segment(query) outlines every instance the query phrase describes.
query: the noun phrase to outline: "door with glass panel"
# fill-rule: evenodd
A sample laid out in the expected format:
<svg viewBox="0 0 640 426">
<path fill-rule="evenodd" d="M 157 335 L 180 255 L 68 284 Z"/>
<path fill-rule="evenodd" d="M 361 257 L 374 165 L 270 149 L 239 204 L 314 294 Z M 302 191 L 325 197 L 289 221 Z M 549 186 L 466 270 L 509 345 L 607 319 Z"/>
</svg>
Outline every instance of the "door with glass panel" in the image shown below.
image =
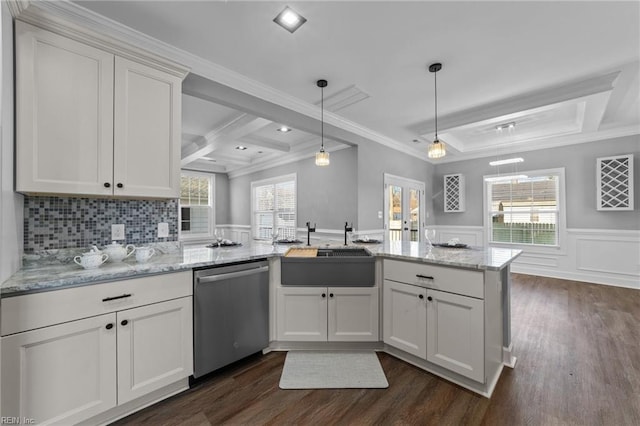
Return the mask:
<svg viewBox="0 0 640 426">
<path fill-rule="evenodd" d="M 410 241 L 419 242 L 422 238 L 424 226 L 425 198 L 425 184 L 422 182 L 396 176 L 384 174 L 385 236 L 386 240 L 391 241 Z"/>
</svg>

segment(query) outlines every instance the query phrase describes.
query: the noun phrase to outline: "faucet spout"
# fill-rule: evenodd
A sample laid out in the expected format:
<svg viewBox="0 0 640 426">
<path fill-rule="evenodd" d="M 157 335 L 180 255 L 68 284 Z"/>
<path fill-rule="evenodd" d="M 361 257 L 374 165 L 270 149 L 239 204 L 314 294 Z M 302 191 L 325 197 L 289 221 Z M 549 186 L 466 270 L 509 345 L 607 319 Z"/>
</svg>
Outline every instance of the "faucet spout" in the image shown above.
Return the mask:
<svg viewBox="0 0 640 426">
<path fill-rule="evenodd" d="M 349 232 L 353 232 L 353 223 L 349 226 L 348 222 L 345 222 L 344 233 L 344 244 L 345 246 L 348 245 L 347 242 L 347 233 Z"/>
<path fill-rule="evenodd" d="M 310 246 L 310 233 L 315 232 L 316 232 L 316 226 L 315 222 L 313 227 L 310 226 L 310 222 L 306 222 L 307 232 L 307 246 Z"/>
</svg>

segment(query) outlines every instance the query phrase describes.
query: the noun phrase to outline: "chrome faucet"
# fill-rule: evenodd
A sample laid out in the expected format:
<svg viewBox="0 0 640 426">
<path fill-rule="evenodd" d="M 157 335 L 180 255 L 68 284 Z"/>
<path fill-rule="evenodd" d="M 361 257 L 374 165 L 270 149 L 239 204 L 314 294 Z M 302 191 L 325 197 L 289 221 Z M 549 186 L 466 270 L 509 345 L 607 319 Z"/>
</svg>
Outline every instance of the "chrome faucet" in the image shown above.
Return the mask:
<svg viewBox="0 0 640 426">
<path fill-rule="evenodd" d="M 346 247 L 347 243 L 347 233 L 349 232 L 353 232 L 353 222 L 350 227 L 348 224 L 348 222 L 345 222 L 344 233 L 344 244 Z"/>
<path fill-rule="evenodd" d="M 316 232 L 316 226 L 315 222 L 313 227 L 310 226 L 310 222 L 308 222 L 306 223 L 307 231 L 307 246 L 310 246 L 310 233 L 315 232 Z"/>
</svg>

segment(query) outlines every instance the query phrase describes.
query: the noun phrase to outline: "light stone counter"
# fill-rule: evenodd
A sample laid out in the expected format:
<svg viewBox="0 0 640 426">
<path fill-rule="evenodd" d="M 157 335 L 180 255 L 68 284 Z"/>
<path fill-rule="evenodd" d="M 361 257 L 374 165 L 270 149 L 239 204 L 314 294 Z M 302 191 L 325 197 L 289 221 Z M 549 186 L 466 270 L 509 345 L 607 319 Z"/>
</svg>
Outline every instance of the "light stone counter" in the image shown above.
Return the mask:
<svg viewBox="0 0 640 426">
<path fill-rule="evenodd" d="M 274 247 L 266 243 L 256 242 L 241 246 L 224 248 L 188 247 L 180 248 L 179 243 L 167 243 L 155 245 L 157 252 L 148 263 L 136 263 L 134 256 L 119 263 L 107 262 L 97 269 L 85 270 L 73 262 L 73 256 L 78 254 L 78 250 L 54 250 L 39 254 L 25 256 L 24 267 L 2 284 L 0 293 L 3 298 L 30 293 L 132 278 L 148 275 L 166 273 L 203 267 L 281 256 L 292 246 L 280 245 Z M 512 262 L 522 251 L 498 248 L 480 248 L 456 249 L 435 247 L 429 250 L 424 243 L 392 241 L 383 244 L 363 245 L 376 256 L 423 262 L 447 266 L 486 270 L 501 270 Z M 334 241 L 320 246 L 337 246 Z"/>
</svg>

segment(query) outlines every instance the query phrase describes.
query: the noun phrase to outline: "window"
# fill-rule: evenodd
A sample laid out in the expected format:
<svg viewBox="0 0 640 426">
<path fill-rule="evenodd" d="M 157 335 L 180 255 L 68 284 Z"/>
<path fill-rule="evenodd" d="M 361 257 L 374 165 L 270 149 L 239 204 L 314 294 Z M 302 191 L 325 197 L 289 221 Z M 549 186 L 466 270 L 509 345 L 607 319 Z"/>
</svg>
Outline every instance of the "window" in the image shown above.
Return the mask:
<svg viewBox="0 0 640 426">
<path fill-rule="evenodd" d="M 181 176 L 180 209 L 180 232 L 181 238 L 185 239 L 211 237 L 214 220 L 213 213 L 213 188 L 214 176 L 209 174 L 190 172 L 189 173 L 183 172 Z"/>
<path fill-rule="evenodd" d="M 560 246 L 559 238 L 560 232 L 564 228 L 565 218 L 563 202 L 564 186 L 564 169 L 554 169 L 552 170 L 530 171 L 511 178 L 498 176 L 490 177 L 485 176 L 486 204 L 485 215 L 488 232 L 488 242 L 493 243 L 499 243 L 546 246 Z"/>
<path fill-rule="evenodd" d="M 297 208 L 296 175 L 292 174 L 252 183 L 252 208 L 253 214 L 252 221 L 253 239 L 270 240 L 274 229 L 278 232 L 279 238 L 286 238 L 295 239 L 297 222 L 296 216 Z"/>
</svg>

